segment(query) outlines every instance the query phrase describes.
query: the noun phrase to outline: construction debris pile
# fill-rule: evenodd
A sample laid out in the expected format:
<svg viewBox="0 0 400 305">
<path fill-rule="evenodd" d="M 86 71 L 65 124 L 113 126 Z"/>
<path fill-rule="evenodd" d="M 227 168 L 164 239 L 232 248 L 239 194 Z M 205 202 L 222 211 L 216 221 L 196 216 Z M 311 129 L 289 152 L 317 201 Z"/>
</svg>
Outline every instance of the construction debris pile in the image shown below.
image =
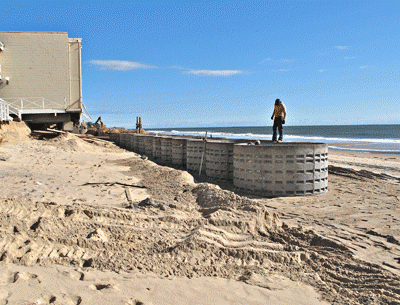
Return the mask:
<svg viewBox="0 0 400 305">
<path fill-rule="evenodd" d="M 97 136 L 103 133 L 109 134 L 114 133 L 133 133 L 148 134 L 148 132 L 143 129 L 142 128 L 141 117 L 137 117 L 136 120 L 136 130 L 131 130 L 123 128 L 107 128 L 107 127 L 103 122 L 101 118 L 100 116 L 96 121 L 95 123 L 89 122 L 85 123 L 82 123 L 83 129 L 84 131 L 86 128 L 86 132 L 80 132 L 95 135 Z"/>
</svg>

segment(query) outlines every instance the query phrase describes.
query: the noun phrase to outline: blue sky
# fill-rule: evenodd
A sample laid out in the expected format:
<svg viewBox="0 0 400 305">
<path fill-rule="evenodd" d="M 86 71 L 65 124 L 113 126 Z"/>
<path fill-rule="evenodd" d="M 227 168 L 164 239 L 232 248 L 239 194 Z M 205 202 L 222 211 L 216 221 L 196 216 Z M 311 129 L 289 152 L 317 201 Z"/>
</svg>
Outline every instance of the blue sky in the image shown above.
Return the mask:
<svg viewBox="0 0 400 305">
<path fill-rule="evenodd" d="M 67 31 L 70 38 L 82 38 L 83 101 L 94 120 L 100 115 L 107 126 L 135 127 L 136 117 L 141 116 L 144 128 L 234 126 L 270 126 L 274 100 L 279 97 L 288 109 L 287 125 L 383 124 L 400 124 L 400 1 L 327 1 L 321 0 L 285 1 L 70 1 L 63 3 L 56 1 L 6 1 L 0 5 L 1 31 Z"/>
</svg>

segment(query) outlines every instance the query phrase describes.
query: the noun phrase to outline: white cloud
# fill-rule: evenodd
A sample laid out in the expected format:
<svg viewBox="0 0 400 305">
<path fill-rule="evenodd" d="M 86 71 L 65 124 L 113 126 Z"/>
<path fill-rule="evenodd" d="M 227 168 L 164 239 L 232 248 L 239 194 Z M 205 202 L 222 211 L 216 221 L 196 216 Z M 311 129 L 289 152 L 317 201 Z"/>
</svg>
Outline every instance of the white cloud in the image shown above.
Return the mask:
<svg viewBox="0 0 400 305">
<path fill-rule="evenodd" d="M 287 72 L 291 70 L 288 69 L 281 69 L 277 70 L 274 70 L 274 72 Z"/>
<path fill-rule="evenodd" d="M 347 46 L 335 46 L 335 48 L 342 50 L 350 48 Z"/>
<path fill-rule="evenodd" d="M 327 70 L 325 69 L 321 69 L 317 71 L 321 73 Z"/>
<path fill-rule="evenodd" d="M 271 58 L 266 58 L 262 60 L 258 63 L 262 65 L 267 63 L 268 62 L 272 60 Z"/>
<path fill-rule="evenodd" d="M 156 68 L 158 67 L 146 65 L 136 62 L 127 61 L 115 60 L 92 60 L 88 62 L 95 65 L 101 66 L 101 69 L 117 70 L 124 71 L 140 69 L 145 69 Z"/>
<path fill-rule="evenodd" d="M 191 70 L 186 72 L 185 73 L 185 74 L 189 74 L 207 76 L 229 76 L 237 74 L 241 74 L 244 73 L 243 71 L 239 70 Z"/>
<path fill-rule="evenodd" d="M 186 70 L 188 69 L 181 66 L 171 66 L 168 68 L 172 69 L 185 70 Z"/>
<path fill-rule="evenodd" d="M 291 59 L 284 59 L 281 61 L 285 63 L 289 62 L 293 62 L 293 60 Z"/>
<path fill-rule="evenodd" d="M 360 69 L 364 69 L 368 68 L 368 66 L 360 66 Z"/>
<path fill-rule="evenodd" d="M 348 60 L 357 58 L 355 57 L 344 57 L 344 59 Z"/>
</svg>

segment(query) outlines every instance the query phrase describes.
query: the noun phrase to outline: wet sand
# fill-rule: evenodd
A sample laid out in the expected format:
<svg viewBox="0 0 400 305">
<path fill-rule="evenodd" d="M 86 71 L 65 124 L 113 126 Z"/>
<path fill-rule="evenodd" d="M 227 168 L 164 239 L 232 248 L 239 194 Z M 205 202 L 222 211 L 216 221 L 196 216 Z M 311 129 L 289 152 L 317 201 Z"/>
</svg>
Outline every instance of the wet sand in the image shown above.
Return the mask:
<svg viewBox="0 0 400 305">
<path fill-rule="evenodd" d="M 318 196 L 266 198 L 232 192 L 234 188 L 207 182 L 199 183 L 187 172 L 161 166 L 99 139 L 87 141 L 68 134 L 49 140 L 32 140 L 0 144 L 0 304 L 400 304 L 398 284 L 400 280 L 400 157 L 329 151 L 329 192 Z M 150 197 L 153 203 L 133 208 L 127 196 L 136 204 Z"/>
</svg>

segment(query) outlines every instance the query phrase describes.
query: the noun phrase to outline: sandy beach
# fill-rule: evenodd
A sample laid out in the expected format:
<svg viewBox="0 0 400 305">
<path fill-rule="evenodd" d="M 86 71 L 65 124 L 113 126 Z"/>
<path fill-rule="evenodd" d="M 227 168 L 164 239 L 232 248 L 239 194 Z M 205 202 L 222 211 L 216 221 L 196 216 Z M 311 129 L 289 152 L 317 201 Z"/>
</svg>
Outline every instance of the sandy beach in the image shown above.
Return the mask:
<svg viewBox="0 0 400 305">
<path fill-rule="evenodd" d="M 0 304 L 268 304 L 400 304 L 400 157 L 329 150 L 329 192 L 316 196 L 267 198 L 236 192 L 233 186 L 218 184 L 214 181 L 199 181 L 187 172 L 159 165 L 136 154 L 119 148 L 110 142 L 92 137 L 79 137 L 69 134 L 47 139 L 31 138 L 0 143 Z"/>
</svg>

